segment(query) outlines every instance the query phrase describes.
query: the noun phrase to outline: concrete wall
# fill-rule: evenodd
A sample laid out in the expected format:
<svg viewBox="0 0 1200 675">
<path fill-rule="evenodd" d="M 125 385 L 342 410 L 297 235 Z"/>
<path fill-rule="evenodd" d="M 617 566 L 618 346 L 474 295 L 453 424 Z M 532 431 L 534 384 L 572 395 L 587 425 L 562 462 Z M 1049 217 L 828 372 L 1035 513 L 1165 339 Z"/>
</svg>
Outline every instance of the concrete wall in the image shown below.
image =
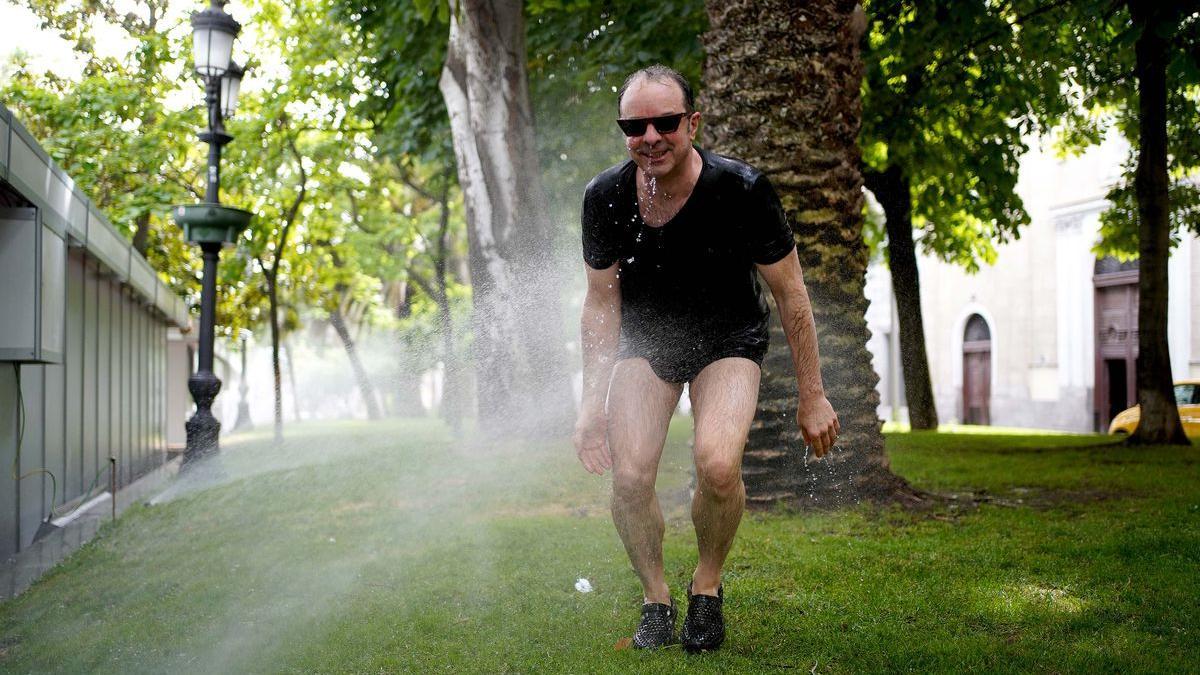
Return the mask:
<svg viewBox="0 0 1200 675">
<path fill-rule="evenodd" d="M 6 557 L 30 545 L 41 522 L 70 511 L 75 505 L 109 490 L 109 457 L 115 458 L 117 489 L 164 463 L 169 429 L 183 424 L 183 417 L 170 414 L 167 405 L 167 329 L 190 326 L 186 305 L 166 287 L 124 237 L 115 230 L 2 105 L 0 108 L 0 146 L 13 150 L 0 156 L 0 204 L 33 208 L 37 214 L 28 227 L 47 228 L 67 246 L 65 267 L 57 270 L 54 282 L 41 286 L 59 296 L 30 300 L 55 309 L 54 323 L 63 330 L 62 353 L 48 358 L 23 358 L 0 362 L 0 557 Z M 0 286 L 0 293 L 16 293 L 11 286 Z"/>
<path fill-rule="evenodd" d="M 81 250 L 69 254 L 67 272 L 67 347 L 62 364 L 32 364 L 0 363 L 0 464 L 7 497 L 0 506 L 0 555 L 8 555 L 29 545 L 41 521 L 55 508 L 61 515 L 76 501 L 105 492 L 109 487 L 109 457 L 116 457 L 118 489 L 164 462 L 166 450 L 166 323 L 152 314 L 144 301 L 119 284 Z M 19 454 L 19 481 L 7 471 Z"/>
</svg>

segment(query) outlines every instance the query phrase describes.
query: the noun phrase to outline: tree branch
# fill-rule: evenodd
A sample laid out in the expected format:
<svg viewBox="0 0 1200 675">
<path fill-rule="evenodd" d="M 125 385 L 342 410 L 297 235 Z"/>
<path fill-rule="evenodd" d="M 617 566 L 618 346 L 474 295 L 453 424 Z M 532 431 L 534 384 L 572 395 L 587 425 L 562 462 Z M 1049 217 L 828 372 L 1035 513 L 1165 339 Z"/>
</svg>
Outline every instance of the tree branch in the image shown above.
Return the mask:
<svg viewBox="0 0 1200 675">
<path fill-rule="evenodd" d="M 303 166 L 302 157 L 296 148 L 294 135 L 290 135 L 287 142 L 290 150 L 297 162 L 297 167 L 300 175 L 299 190 L 295 198 L 287 211 L 277 244 L 275 254 L 270 268 L 264 270 L 274 283 L 279 265 L 282 259 L 290 231 L 298 214 L 298 210 L 306 196 L 307 182 L 307 174 Z"/>
<path fill-rule="evenodd" d="M 438 292 L 428 279 L 420 275 L 414 267 L 410 266 L 408 270 L 408 278 L 415 282 L 417 286 L 421 288 L 429 297 L 440 304 L 445 301 L 445 296 Z"/>
<path fill-rule="evenodd" d="M 432 202 L 437 202 L 438 198 L 427 190 L 422 186 L 414 182 L 408 174 L 401 172 L 401 181 L 420 196 Z"/>
<path fill-rule="evenodd" d="M 978 47 L 994 39 L 1002 33 L 1001 28 L 990 32 L 965 45 L 940 63 L 936 60 L 929 62 L 928 69 L 933 70 L 943 65 L 957 61 Z M 1075 0 L 1056 0 L 1032 10 L 1026 14 L 1017 16 L 1011 24 L 1022 26 L 1028 21 L 1040 15 L 1071 3 Z"/>
</svg>

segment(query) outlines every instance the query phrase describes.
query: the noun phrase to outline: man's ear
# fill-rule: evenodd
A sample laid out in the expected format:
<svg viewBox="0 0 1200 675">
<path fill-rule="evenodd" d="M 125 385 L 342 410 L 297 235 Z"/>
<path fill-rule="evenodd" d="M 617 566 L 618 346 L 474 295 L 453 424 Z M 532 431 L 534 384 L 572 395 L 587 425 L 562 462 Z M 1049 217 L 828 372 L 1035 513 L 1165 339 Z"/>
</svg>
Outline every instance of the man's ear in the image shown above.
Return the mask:
<svg viewBox="0 0 1200 675">
<path fill-rule="evenodd" d="M 697 111 L 688 116 L 689 128 L 689 134 L 690 138 L 694 139 L 698 131 L 700 123 L 701 117 L 700 113 Z"/>
</svg>

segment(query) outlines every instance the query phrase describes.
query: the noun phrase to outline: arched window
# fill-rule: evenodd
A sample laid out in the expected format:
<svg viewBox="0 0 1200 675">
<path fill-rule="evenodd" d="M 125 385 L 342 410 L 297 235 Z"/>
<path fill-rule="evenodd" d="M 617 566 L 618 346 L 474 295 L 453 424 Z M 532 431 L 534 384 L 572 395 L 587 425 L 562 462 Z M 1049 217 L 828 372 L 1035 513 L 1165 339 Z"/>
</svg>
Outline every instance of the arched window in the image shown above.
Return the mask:
<svg viewBox="0 0 1200 675">
<path fill-rule="evenodd" d="M 973 314 L 968 320 L 965 329 L 964 342 L 990 341 L 990 331 L 986 322 L 980 314 Z"/>
</svg>

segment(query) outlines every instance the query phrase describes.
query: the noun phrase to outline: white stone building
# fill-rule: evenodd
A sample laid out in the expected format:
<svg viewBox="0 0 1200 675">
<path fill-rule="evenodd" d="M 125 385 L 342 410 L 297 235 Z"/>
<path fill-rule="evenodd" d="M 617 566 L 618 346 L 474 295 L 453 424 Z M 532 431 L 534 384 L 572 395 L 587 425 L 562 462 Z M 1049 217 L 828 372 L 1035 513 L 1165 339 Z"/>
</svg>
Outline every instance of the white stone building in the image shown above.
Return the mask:
<svg viewBox="0 0 1200 675">
<path fill-rule="evenodd" d="M 1018 189 L 1032 220 L 1015 241 L 998 248 L 998 262 L 971 276 L 960 268 L 922 255 L 918 260 L 926 342 L 939 421 L 1083 431 L 1106 430 L 1112 414 L 1134 403 L 1137 309 L 1137 264 L 1118 265 L 1113 259 L 1097 260 L 1092 248 L 1098 239 L 1099 215 L 1108 206 L 1103 196 L 1118 176 L 1128 148 L 1121 139 L 1112 139 L 1079 157 L 1058 158 L 1051 149 L 1034 147 L 1022 160 Z M 1169 260 L 1169 345 L 1174 379 L 1200 376 L 1200 239 L 1186 233 Z M 873 335 L 869 344 L 880 380 L 882 419 L 907 421 L 898 361 L 899 350 L 889 272 L 880 262 L 868 270 L 867 295 L 871 305 L 866 316 Z M 901 402 L 893 416 L 892 401 Z"/>
</svg>

